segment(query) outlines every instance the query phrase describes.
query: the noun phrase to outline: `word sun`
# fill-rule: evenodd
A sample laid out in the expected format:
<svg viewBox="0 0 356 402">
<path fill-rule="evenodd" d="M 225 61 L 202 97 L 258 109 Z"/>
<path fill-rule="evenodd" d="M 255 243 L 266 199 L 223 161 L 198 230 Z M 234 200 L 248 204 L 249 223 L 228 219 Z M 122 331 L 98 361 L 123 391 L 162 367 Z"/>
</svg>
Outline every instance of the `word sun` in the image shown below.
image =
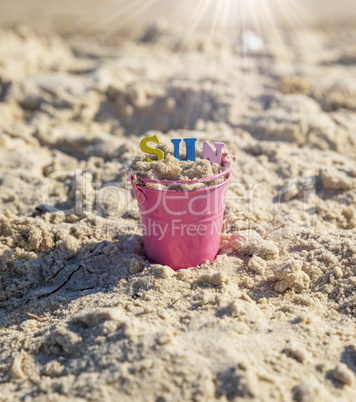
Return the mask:
<svg viewBox="0 0 356 402">
<path fill-rule="evenodd" d="M 222 142 L 215 142 L 213 143 L 216 148 L 216 154 L 211 147 L 209 143 L 205 141 L 203 145 L 203 159 L 210 160 L 211 163 L 221 163 L 222 148 L 226 145 Z M 156 155 L 158 161 L 164 159 L 165 156 L 163 151 L 159 149 L 150 147 L 147 142 L 153 142 L 159 145 L 160 141 L 157 135 L 153 136 L 148 136 L 143 139 L 140 144 L 140 148 L 143 152 Z M 186 161 L 195 161 L 196 155 L 195 144 L 198 138 L 185 138 L 184 141 L 186 145 Z M 172 139 L 171 141 L 174 146 L 174 157 L 181 161 L 180 154 L 180 147 L 181 139 Z M 147 159 L 148 162 L 152 162 L 152 159 L 148 158 Z"/>
</svg>

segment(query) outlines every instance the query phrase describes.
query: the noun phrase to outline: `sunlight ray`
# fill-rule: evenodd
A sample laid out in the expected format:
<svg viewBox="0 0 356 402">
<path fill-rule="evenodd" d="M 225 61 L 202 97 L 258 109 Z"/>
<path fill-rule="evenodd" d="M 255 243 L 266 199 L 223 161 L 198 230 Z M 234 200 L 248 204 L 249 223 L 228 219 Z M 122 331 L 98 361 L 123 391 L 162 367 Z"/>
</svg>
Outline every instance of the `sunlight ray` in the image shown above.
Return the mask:
<svg viewBox="0 0 356 402">
<path fill-rule="evenodd" d="M 195 16 L 190 28 L 186 36 L 184 41 L 185 43 L 189 41 L 194 34 L 204 14 L 209 6 L 213 0 L 201 0 L 200 3 L 202 6 L 200 10 L 198 6 L 197 9 L 196 16 Z"/>
<path fill-rule="evenodd" d="M 278 27 L 275 17 L 272 12 L 270 7 L 268 7 L 267 0 L 261 0 L 261 8 L 263 12 L 267 26 L 266 30 L 270 35 L 273 40 L 273 45 L 278 48 L 280 52 L 282 57 L 286 60 L 291 60 L 291 57 L 289 49 L 282 37 L 282 33 Z"/>
<path fill-rule="evenodd" d="M 220 14 L 223 3 L 223 0 L 217 0 L 216 2 L 216 6 L 214 15 L 213 19 L 209 36 L 209 43 L 214 42 L 214 37 L 216 34 L 217 27 Z"/>
<path fill-rule="evenodd" d="M 136 16 L 140 15 L 149 8 L 160 0 L 131 0 L 130 2 L 125 4 L 124 6 L 118 7 L 114 10 L 111 10 L 106 17 L 101 18 L 92 28 L 100 28 L 104 26 L 115 25 L 119 28 L 126 26 L 132 22 Z"/>
<path fill-rule="evenodd" d="M 308 32 L 304 29 L 312 22 L 307 23 L 305 19 L 300 16 L 299 12 L 303 9 L 299 7 L 299 11 L 295 11 L 294 2 L 286 1 L 282 3 L 278 2 L 279 11 L 282 15 L 285 22 L 285 25 L 294 41 L 294 47 L 301 47 L 297 44 L 305 40 L 305 38 L 301 36 L 301 32 Z M 308 35 L 308 36 L 308 41 L 313 44 L 313 47 L 319 49 L 321 52 L 321 46 L 312 34 Z M 312 17 L 310 17 L 310 21 L 313 21 Z M 306 14 L 306 9 L 304 9 L 304 10 Z"/>
</svg>

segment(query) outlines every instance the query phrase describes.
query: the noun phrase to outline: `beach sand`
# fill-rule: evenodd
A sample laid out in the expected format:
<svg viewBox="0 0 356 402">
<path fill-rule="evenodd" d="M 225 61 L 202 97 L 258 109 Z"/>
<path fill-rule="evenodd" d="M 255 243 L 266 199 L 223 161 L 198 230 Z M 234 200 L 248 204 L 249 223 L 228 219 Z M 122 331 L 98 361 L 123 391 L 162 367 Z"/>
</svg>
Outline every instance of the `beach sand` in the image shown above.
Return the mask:
<svg viewBox="0 0 356 402">
<path fill-rule="evenodd" d="M 197 32 L 186 42 L 181 27 L 156 25 L 134 34 L 59 37 L 54 32 L 42 35 L 23 25 L 0 32 L 0 401 L 169 401 L 250 400 L 261 401 L 354 401 L 356 397 L 356 164 L 356 31 L 346 25 L 335 30 L 319 27 L 280 32 L 281 44 L 272 33 L 216 43 Z M 204 141 L 222 141 L 238 159 L 232 170 L 225 216 L 227 222 L 218 258 L 199 267 L 175 272 L 168 267 L 151 264 L 145 259 L 137 204 L 126 177 L 132 158 L 140 154 L 139 143 L 144 136 L 155 134 L 164 139 L 196 137 L 201 147 Z"/>
</svg>

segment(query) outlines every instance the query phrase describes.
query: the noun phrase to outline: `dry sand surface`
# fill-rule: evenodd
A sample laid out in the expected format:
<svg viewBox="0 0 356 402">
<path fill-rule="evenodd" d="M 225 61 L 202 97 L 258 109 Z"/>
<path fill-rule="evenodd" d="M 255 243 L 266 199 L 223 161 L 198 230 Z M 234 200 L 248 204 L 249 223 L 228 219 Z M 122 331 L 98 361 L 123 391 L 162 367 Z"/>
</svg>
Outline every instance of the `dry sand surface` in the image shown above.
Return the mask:
<svg viewBox="0 0 356 402">
<path fill-rule="evenodd" d="M 153 26 L 137 37 L 71 38 L 64 40 L 54 34 L 40 36 L 24 26 L 0 32 L 0 369 L 0 401 L 170 401 L 249 400 L 262 401 L 356 401 L 356 162 L 356 31 L 346 28 L 335 31 L 310 29 L 281 35 L 286 47 L 277 46 L 274 36 L 265 36 L 262 43 L 250 34 L 242 41 L 226 41 L 218 46 L 197 35 L 182 43 L 180 28 Z M 197 137 L 200 146 L 204 140 L 225 141 L 227 148 L 239 158 L 232 172 L 226 211 L 227 226 L 218 258 L 199 267 L 175 272 L 166 266 L 149 264 L 144 255 L 137 206 L 127 181 L 127 168 L 139 151 L 140 138 L 154 133 L 165 139 Z M 63 211 L 57 213 L 46 204 L 50 203 Z M 108 182 L 118 185 L 103 188 Z"/>
</svg>

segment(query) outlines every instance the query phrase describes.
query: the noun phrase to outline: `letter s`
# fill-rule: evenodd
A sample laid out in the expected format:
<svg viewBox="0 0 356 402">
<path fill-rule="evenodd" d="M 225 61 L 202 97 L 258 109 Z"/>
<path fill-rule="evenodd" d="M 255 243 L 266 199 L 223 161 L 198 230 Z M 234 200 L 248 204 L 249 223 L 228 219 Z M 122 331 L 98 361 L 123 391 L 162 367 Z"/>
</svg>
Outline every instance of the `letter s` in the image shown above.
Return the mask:
<svg viewBox="0 0 356 402">
<path fill-rule="evenodd" d="M 153 154 L 157 156 L 157 161 L 160 160 L 164 159 L 164 153 L 163 151 L 159 149 L 153 148 L 147 145 L 147 143 L 151 141 L 157 144 L 161 143 L 157 135 L 153 135 L 155 136 L 148 136 L 143 139 L 140 144 L 140 148 L 143 152 Z M 147 158 L 148 163 L 153 161 L 149 158 Z"/>
</svg>

